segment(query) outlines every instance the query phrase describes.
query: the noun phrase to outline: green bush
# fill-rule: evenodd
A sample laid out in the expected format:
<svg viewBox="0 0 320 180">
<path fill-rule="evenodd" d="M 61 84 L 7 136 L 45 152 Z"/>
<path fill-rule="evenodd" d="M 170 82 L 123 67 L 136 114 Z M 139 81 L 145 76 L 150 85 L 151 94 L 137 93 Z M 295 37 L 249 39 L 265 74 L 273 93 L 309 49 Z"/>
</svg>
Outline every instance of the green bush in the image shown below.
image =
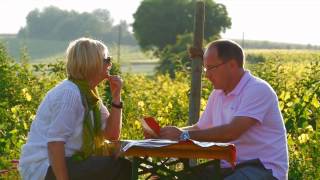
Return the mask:
<svg viewBox="0 0 320 180">
<path fill-rule="evenodd" d="M 62 77 L 63 73 L 59 67 L 63 65 L 63 63 L 58 63 L 46 65 L 37 65 L 33 67 L 26 63 L 22 64 L 15 63 L 8 55 L 4 47 L 0 46 L 0 103 L 0 169 L 4 169 L 11 165 L 10 160 L 19 158 L 21 145 L 25 143 L 28 131 L 31 123 L 35 115 L 35 113 L 40 102 L 48 90 L 54 86 Z M 28 62 L 26 60 L 22 62 Z"/>
</svg>

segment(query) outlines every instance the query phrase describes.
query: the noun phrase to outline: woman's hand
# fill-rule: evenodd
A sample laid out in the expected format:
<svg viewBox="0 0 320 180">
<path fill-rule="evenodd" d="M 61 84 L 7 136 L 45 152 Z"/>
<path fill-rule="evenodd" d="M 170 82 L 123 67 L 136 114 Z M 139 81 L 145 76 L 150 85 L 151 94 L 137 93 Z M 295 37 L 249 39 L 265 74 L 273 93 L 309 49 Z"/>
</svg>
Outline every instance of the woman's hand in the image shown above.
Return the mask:
<svg viewBox="0 0 320 180">
<path fill-rule="evenodd" d="M 112 98 L 114 103 L 120 103 L 121 99 L 121 90 L 123 85 L 123 81 L 120 76 L 116 75 L 110 75 L 108 79 L 109 79 L 109 81 L 111 92 Z"/>
</svg>

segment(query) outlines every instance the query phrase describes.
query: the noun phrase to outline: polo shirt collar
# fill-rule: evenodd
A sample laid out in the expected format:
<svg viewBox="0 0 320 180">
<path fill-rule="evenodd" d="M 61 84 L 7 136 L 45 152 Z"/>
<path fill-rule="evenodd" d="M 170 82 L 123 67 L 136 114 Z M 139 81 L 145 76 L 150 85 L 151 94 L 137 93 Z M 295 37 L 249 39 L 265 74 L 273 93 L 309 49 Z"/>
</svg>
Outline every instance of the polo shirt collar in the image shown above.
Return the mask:
<svg viewBox="0 0 320 180">
<path fill-rule="evenodd" d="M 245 70 L 245 72 L 243 76 L 242 75 L 241 79 L 234 89 L 229 93 L 225 96 L 235 95 L 239 95 L 244 87 L 246 86 L 249 81 L 253 76 L 251 74 L 248 70 Z"/>
</svg>

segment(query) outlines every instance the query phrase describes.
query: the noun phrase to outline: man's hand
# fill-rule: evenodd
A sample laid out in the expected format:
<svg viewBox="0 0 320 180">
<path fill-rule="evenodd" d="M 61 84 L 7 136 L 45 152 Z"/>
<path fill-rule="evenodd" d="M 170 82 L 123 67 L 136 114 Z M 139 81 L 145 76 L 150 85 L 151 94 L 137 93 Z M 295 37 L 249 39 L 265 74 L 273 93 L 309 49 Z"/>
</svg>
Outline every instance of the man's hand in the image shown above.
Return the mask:
<svg viewBox="0 0 320 180">
<path fill-rule="evenodd" d="M 142 128 L 143 130 L 143 132 L 145 139 L 158 139 L 159 137 L 154 136 L 151 134 L 150 134 Z"/>
<path fill-rule="evenodd" d="M 179 140 L 180 138 L 181 132 L 182 134 L 182 130 L 174 126 L 167 126 L 160 129 L 160 138 L 165 139 L 175 140 Z"/>
</svg>

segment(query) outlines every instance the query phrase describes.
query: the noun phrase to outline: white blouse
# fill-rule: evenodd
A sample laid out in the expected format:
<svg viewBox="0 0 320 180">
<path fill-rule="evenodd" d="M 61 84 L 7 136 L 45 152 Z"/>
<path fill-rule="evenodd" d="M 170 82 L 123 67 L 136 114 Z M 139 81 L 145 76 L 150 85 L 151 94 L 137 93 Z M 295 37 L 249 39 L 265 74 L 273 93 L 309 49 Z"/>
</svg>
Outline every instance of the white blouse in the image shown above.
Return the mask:
<svg viewBox="0 0 320 180">
<path fill-rule="evenodd" d="M 50 165 L 48 154 L 47 142 L 60 141 L 65 142 L 65 153 L 66 157 L 70 157 L 82 147 L 82 133 L 84 113 L 85 110 L 83 106 L 79 89 L 75 84 L 68 80 L 64 80 L 59 84 L 48 92 L 44 99 L 41 103 L 37 111 L 35 119 L 32 123 L 26 144 L 22 146 L 21 156 L 19 163 L 19 170 L 23 179 L 29 180 L 40 180 L 45 179 L 48 168 Z M 102 128 L 106 126 L 106 121 L 109 115 L 107 108 L 101 103 L 101 110 Z"/>
</svg>

